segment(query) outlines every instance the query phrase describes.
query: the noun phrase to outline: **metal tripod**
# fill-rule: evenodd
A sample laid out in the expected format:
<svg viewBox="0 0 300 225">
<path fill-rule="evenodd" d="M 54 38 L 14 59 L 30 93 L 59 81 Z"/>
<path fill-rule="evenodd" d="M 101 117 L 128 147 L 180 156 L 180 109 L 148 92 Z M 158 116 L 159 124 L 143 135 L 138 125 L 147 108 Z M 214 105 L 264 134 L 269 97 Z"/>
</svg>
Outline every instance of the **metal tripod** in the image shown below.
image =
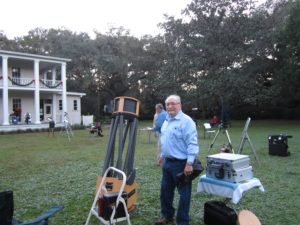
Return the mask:
<svg viewBox="0 0 300 225">
<path fill-rule="evenodd" d="M 248 141 L 251 149 L 253 153 L 256 160 L 257 160 L 258 164 L 260 164 L 260 163 L 256 154 L 256 151 L 252 143 L 247 131 L 248 131 L 249 123 L 250 125 L 251 118 L 249 117 L 246 122 L 243 132 L 241 137 L 240 142 L 238 149 L 238 154 L 240 154 L 241 153 L 246 140 Z"/>
<path fill-rule="evenodd" d="M 234 149 L 233 149 L 231 141 L 227 128 L 226 128 L 221 124 L 219 127 L 217 132 L 208 150 L 209 153 L 212 148 L 219 134 L 222 129 L 225 129 L 226 136 L 229 144 L 230 149 L 232 152 L 233 153 L 234 153 Z"/>
</svg>

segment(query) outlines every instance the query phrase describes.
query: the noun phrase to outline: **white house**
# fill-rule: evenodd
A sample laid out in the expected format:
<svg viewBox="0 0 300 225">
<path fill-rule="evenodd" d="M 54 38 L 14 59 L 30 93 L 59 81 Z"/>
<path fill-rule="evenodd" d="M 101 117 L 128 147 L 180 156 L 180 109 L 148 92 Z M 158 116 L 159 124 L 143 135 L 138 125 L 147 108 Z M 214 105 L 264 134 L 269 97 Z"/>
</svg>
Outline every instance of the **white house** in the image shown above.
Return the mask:
<svg viewBox="0 0 300 225">
<path fill-rule="evenodd" d="M 35 124 L 39 124 L 43 122 L 47 122 L 49 117 L 53 118 L 56 122 L 63 122 L 65 112 L 68 112 L 69 121 L 73 124 L 81 124 L 81 97 L 85 95 L 84 93 L 67 92 L 66 87 L 66 64 L 71 61 L 70 59 L 16 52 L 0 50 L 0 125 L 9 125 L 18 122 L 25 123 L 25 114 L 28 113 L 31 115 L 31 123 Z"/>
</svg>

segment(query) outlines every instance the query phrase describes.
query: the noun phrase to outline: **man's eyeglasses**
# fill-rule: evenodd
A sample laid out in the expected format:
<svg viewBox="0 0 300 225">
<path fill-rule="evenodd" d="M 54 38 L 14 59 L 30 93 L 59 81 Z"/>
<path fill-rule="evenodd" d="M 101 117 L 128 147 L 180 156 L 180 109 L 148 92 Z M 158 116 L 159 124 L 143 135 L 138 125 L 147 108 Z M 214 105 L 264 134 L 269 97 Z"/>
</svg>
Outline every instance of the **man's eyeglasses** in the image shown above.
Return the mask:
<svg viewBox="0 0 300 225">
<path fill-rule="evenodd" d="M 167 105 L 165 106 L 174 106 L 180 103 L 178 102 L 169 102 L 165 104 Z"/>
</svg>

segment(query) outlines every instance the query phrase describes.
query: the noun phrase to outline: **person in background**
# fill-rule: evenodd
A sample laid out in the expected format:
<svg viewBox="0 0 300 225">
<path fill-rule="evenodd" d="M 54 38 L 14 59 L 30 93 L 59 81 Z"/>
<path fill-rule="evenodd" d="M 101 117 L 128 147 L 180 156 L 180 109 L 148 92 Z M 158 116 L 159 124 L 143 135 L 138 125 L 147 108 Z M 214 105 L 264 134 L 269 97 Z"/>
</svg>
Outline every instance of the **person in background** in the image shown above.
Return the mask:
<svg viewBox="0 0 300 225">
<path fill-rule="evenodd" d="M 196 126 L 193 120 L 189 116 L 182 112 L 181 105 L 181 98 L 177 95 L 171 95 L 165 100 L 167 114 L 166 119 L 161 128 L 161 150 L 162 150 L 159 162 L 162 166 L 162 177 L 160 193 L 161 215 L 160 219 L 154 225 L 162 225 L 172 223 L 174 219 L 175 211 L 173 204 L 175 189 L 177 188 L 179 195 L 178 210 L 177 208 L 176 221 L 177 225 L 189 225 L 189 213 L 191 196 L 192 184 L 191 178 L 188 182 L 182 183 L 178 182 L 177 174 L 184 172 L 185 176 L 190 176 L 193 171 L 192 165 L 199 153 L 198 136 Z"/>
<path fill-rule="evenodd" d="M 26 124 L 32 123 L 31 122 L 31 116 L 29 112 L 28 111 L 25 115 L 25 120 Z"/>
<path fill-rule="evenodd" d="M 211 127 L 213 127 L 217 125 L 219 121 L 217 116 L 215 115 L 211 118 L 210 123 Z"/>
<path fill-rule="evenodd" d="M 50 117 L 48 118 L 49 122 L 48 136 L 50 136 L 51 133 L 53 137 L 54 135 L 55 125 L 55 121 Z"/>
<path fill-rule="evenodd" d="M 15 111 L 15 115 L 17 118 L 18 122 L 21 122 L 21 113 L 22 111 L 20 107 L 16 107 L 14 111 Z"/>
<path fill-rule="evenodd" d="M 156 110 L 156 106 L 155 108 L 155 113 L 153 117 L 153 127 L 155 127 L 155 125 L 157 118 L 158 114 Z"/>
<path fill-rule="evenodd" d="M 105 136 L 102 134 L 102 130 L 101 123 L 100 122 L 96 122 L 95 127 L 97 131 L 97 135 L 101 137 Z"/>
<path fill-rule="evenodd" d="M 164 122 L 166 118 L 167 114 L 165 110 L 164 109 L 163 105 L 160 103 L 159 103 L 155 105 L 155 110 L 156 112 L 154 118 L 154 122 L 152 130 L 155 132 L 157 140 L 157 155 L 156 159 L 157 161 L 157 165 L 159 165 L 159 161 L 161 153 L 160 138 L 161 129 L 162 125 Z"/>
</svg>

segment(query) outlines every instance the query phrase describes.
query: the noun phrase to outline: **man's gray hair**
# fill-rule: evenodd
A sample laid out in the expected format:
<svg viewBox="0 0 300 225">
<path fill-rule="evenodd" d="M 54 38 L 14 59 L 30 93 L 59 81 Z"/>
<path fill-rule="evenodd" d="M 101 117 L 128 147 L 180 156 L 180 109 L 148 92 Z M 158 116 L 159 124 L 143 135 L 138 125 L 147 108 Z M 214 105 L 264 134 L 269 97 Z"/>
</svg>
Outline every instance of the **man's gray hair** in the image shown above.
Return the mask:
<svg viewBox="0 0 300 225">
<path fill-rule="evenodd" d="M 177 95 L 173 94 L 173 95 L 168 96 L 165 101 L 166 102 L 170 100 L 171 99 L 175 99 L 175 101 L 181 103 L 181 99 L 179 95 Z"/>
<path fill-rule="evenodd" d="M 164 106 L 160 103 L 159 103 L 155 105 L 155 108 L 158 108 L 162 110 L 164 109 Z"/>
</svg>

